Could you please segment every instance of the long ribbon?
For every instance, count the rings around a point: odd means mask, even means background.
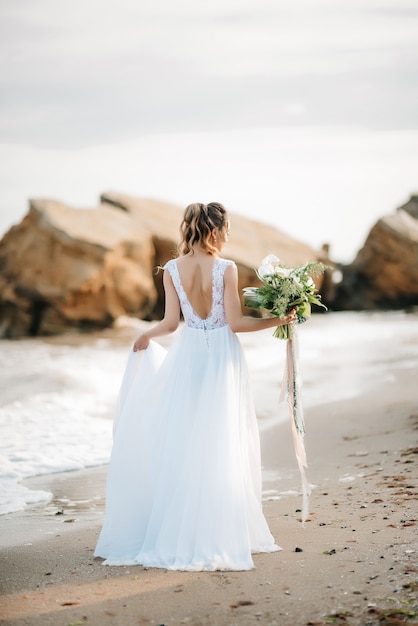
[[[305,468],[307,468],[307,458],[304,444],[305,426],[300,391],[301,382],[299,372],[297,335],[295,326],[293,323],[290,327],[289,338],[286,343],[286,364],[283,379],[281,394],[281,401],[287,392],[288,399],[290,418],[292,429],[294,448],[302,483],[302,524],[304,525],[309,512],[309,496],[311,492],[310,487],[305,472]]]

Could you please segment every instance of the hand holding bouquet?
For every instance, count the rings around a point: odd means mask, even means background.
[[[244,305],[256,309],[265,309],[277,317],[282,318],[293,309],[296,309],[297,322],[301,323],[307,320],[311,313],[311,303],[326,308],[319,295],[312,277],[322,274],[327,267],[322,263],[311,261],[299,267],[293,268],[288,268],[281,264],[278,258],[271,253],[262,262],[256,273],[262,283],[262,287],[250,287],[244,288]],[[276,328],[274,336],[281,339],[291,339],[291,325],[281,325]]]
[[[295,308],[297,323],[305,322],[311,313],[311,304],[315,304],[326,308],[322,303],[312,277],[323,273],[327,267],[321,262],[309,262],[302,266],[294,268],[288,268],[282,265],[277,257],[271,254],[263,260],[257,272],[262,287],[249,287],[244,289],[244,304],[249,307],[265,309],[277,317],[282,318]],[[303,500],[302,511],[302,522],[304,523],[308,514],[310,487],[303,468],[307,467],[307,462],[303,439],[305,432],[302,403],[300,398],[297,350],[295,350],[295,334],[292,330],[292,325],[287,324],[278,326],[274,333],[275,337],[288,340],[286,346],[287,358],[282,390],[287,390],[296,457],[301,475]]]

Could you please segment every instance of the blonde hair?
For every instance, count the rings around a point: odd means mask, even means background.
[[[179,246],[179,251],[183,256],[192,250],[193,245],[200,243],[205,250],[211,254],[217,253],[217,250],[210,241],[214,230],[221,232],[227,228],[228,222],[227,212],[225,208],[222,204],[216,202],[212,202],[206,205],[201,203],[194,203],[187,206],[184,213],[183,220],[180,226],[180,231],[182,240]]]

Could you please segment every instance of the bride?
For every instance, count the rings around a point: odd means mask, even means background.
[[[253,567],[252,553],[278,551],[263,514],[261,502],[261,469],[258,431],[247,367],[240,343],[235,333],[260,330],[295,321],[294,310],[281,320],[276,317],[260,319],[243,316],[239,297],[237,268],[234,262],[220,258],[220,254],[229,234],[229,223],[226,209],[219,203],[206,204],[194,203],[186,208],[181,226],[180,256],[164,265],[165,312],[163,320],[137,338],[130,353],[120,392],[114,430],[114,442],[108,471],[105,520],[95,552],[108,565],[140,565],[177,570],[247,570]],[[178,327],[181,312],[185,323],[167,352],[153,339],[174,332]]]

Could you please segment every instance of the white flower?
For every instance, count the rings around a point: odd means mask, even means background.
[[[258,269],[258,273],[261,278],[274,274],[277,268],[277,265],[280,263],[279,258],[272,254],[267,255],[262,261],[260,266]]]
[[[280,262],[279,258],[275,255],[273,254],[269,254],[262,260],[261,265],[270,264],[275,265],[280,263]]]
[[[275,274],[283,278],[287,278],[291,275],[292,271],[292,269],[287,268],[283,267],[279,267],[277,266],[274,271]],[[295,280],[295,277],[293,277],[293,280]]]
[[[242,289],[245,297],[256,297],[258,292],[258,289],[255,287],[247,287]]]
[[[300,277],[299,277],[295,275],[291,276],[292,280],[296,286],[300,289],[303,289],[304,286],[302,281],[301,281]]]

